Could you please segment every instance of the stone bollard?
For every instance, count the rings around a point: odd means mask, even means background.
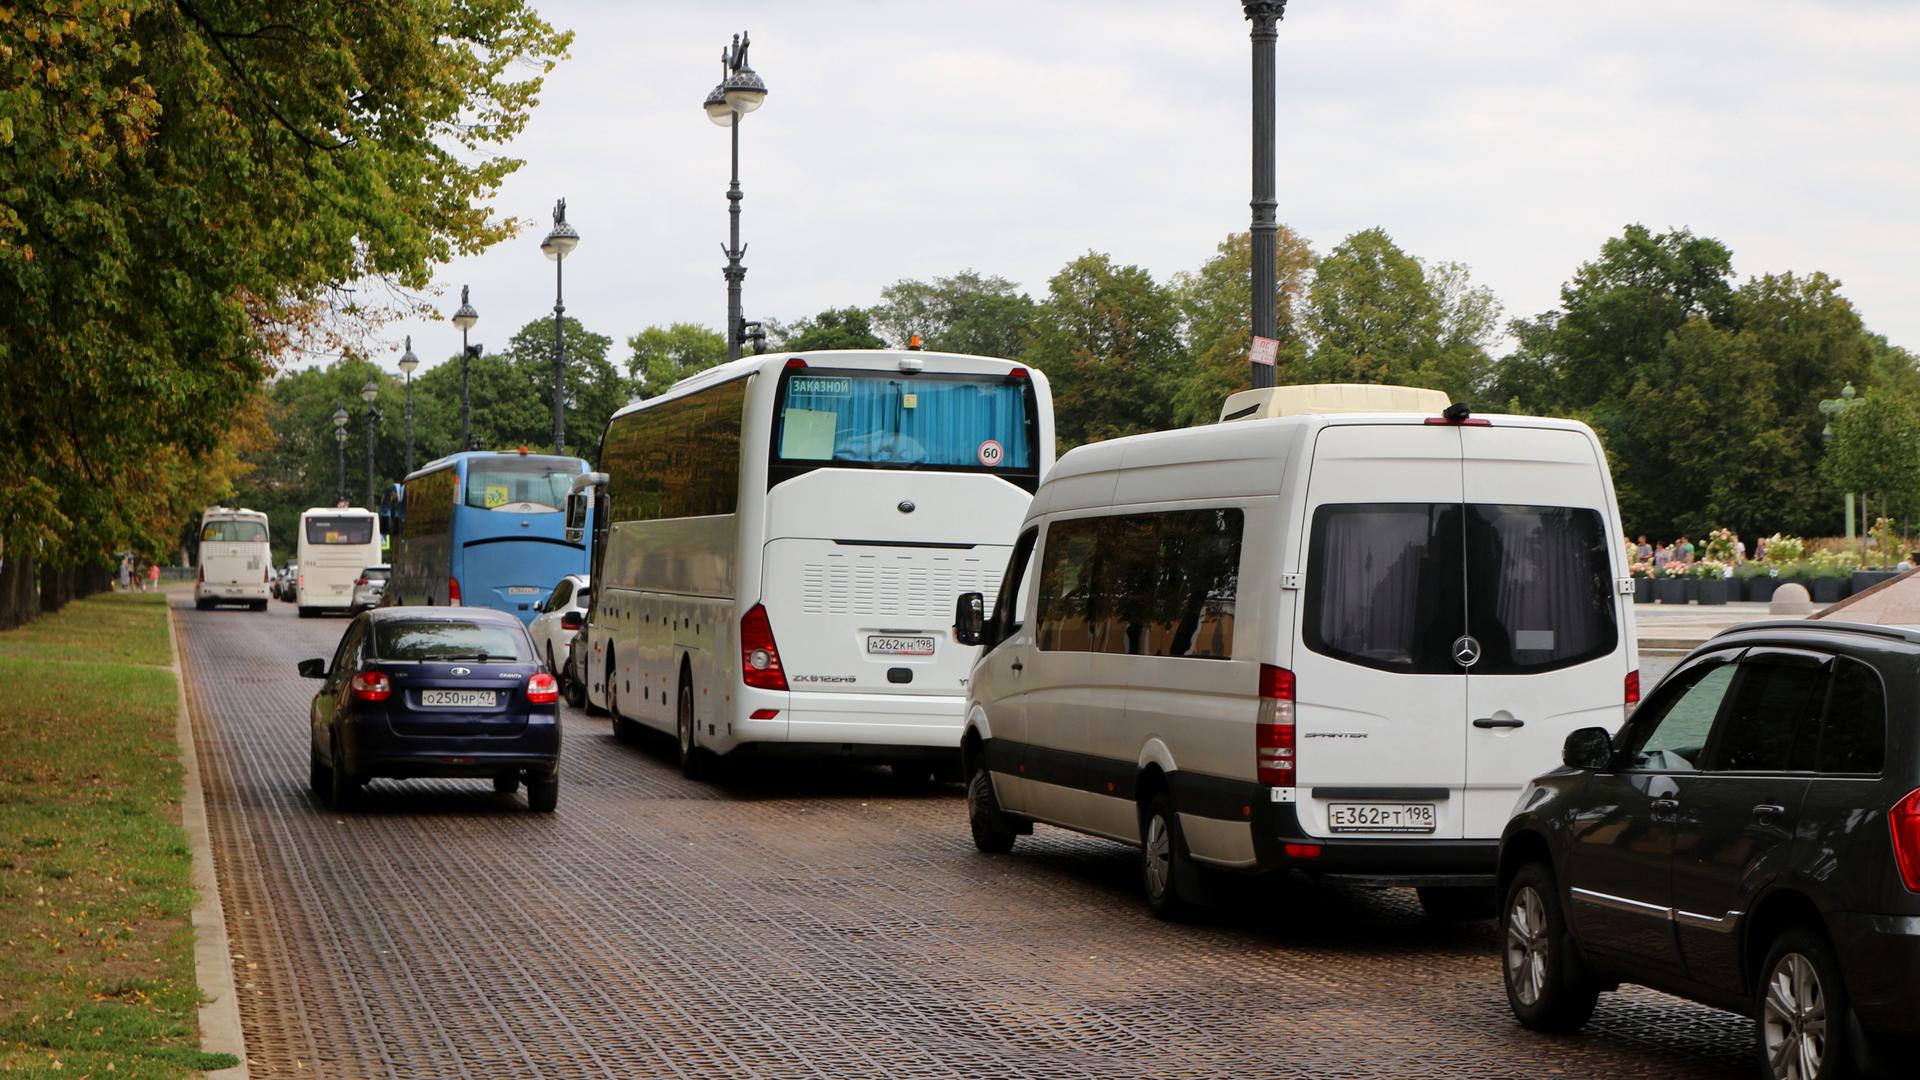
[[[1811,602],[1809,592],[1804,585],[1794,582],[1789,582],[1778,587],[1773,594],[1769,609],[1770,613],[1776,615],[1805,615],[1814,613],[1820,606]]]

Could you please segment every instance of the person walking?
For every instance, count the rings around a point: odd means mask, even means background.
[[[124,592],[131,591],[131,575],[132,571],[131,556],[123,554],[118,564],[118,585],[119,591]]]
[[[156,561],[149,564],[147,571],[147,579],[152,591],[159,592],[160,567]]]

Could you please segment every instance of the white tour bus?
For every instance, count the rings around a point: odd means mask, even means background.
[[[257,612],[267,609],[272,563],[267,515],[262,512],[216,506],[202,513],[195,592],[195,606],[203,611],[221,603],[243,603]]]
[[[691,376],[653,399],[627,406],[609,420],[598,459],[609,480],[595,491],[593,593],[586,656],[590,702],[612,713],[616,734],[631,739],[641,725],[677,734],[683,769],[697,771],[707,754],[804,750],[933,771],[956,766],[966,680],[977,650],[950,637],[954,596],[990,588],[1001,578],[1013,536],[1054,453],[1051,393],[1042,374],[1001,359],[911,351],[833,351],[743,358]],[[570,521],[584,518],[584,492],[569,507]]]
[[[1637,655],[1622,532],[1607,463],[1593,431],[1574,421],[1512,416],[1474,418],[1436,392],[1393,387],[1301,387],[1235,394],[1218,425],[1111,440],[1066,453],[1037,492],[991,612],[980,596],[961,597],[955,637],[986,646],[973,672],[963,746],[970,819],[980,849],[1005,852],[1036,820],[1139,845],[1149,904],[1165,915],[1201,893],[1194,863],[1246,871],[1288,870],[1361,884],[1414,886],[1435,915],[1490,914],[1499,837],[1526,782],[1560,764],[1564,737],[1583,726],[1619,727],[1638,694]]]
[[[351,612],[355,582],[366,567],[384,562],[377,516],[373,511],[360,508],[311,508],[301,515],[296,557],[299,569],[294,593],[299,615],[304,618],[323,611]]]

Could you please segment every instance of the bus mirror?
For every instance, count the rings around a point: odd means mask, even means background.
[[[585,527],[588,514],[588,493],[583,490],[576,490],[567,496],[565,514],[565,529],[567,542],[578,543],[584,539]]]
[[[953,628],[955,640],[962,645],[975,646],[985,644],[984,595],[976,591],[959,595],[956,606],[956,620]]]

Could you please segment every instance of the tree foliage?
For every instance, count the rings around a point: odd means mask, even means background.
[[[679,322],[663,327],[650,327],[628,338],[629,357],[625,366],[636,393],[643,398],[655,396],[682,379],[725,361],[727,352],[725,335],[695,323]]]
[[[873,316],[870,310],[858,307],[828,308],[814,316],[802,319],[788,327],[779,328],[779,348],[783,351],[796,352],[830,350],[857,350],[886,348],[886,342],[876,334],[872,324]]]
[[[1184,367],[1185,352],[1181,332],[1181,312],[1172,294],[1141,267],[1116,265],[1108,255],[1088,252],[1050,279],[1048,294],[1035,313],[1030,339],[1021,359],[1050,377],[1056,406],[1056,432],[1066,446],[1173,426],[1173,389]]]
[[[1189,366],[1174,392],[1174,421],[1182,426],[1214,422],[1227,395],[1246,388],[1250,377],[1251,317],[1251,236],[1243,231],[1228,236],[1196,273],[1176,275],[1171,285],[1183,319]],[[1315,258],[1309,244],[1291,229],[1281,225],[1276,238],[1277,261],[1275,298],[1278,330],[1277,376],[1283,381],[1300,381],[1307,349],[1304,307]]]
[[[1020,355],[1035,309],[1035,301],[1006,279],[967,270],[930,281],[902,280],[884,289],[871,317],[872,326],[894,347],[905,347],[911,334],[919,333],[927,350],[1006,358]]]

